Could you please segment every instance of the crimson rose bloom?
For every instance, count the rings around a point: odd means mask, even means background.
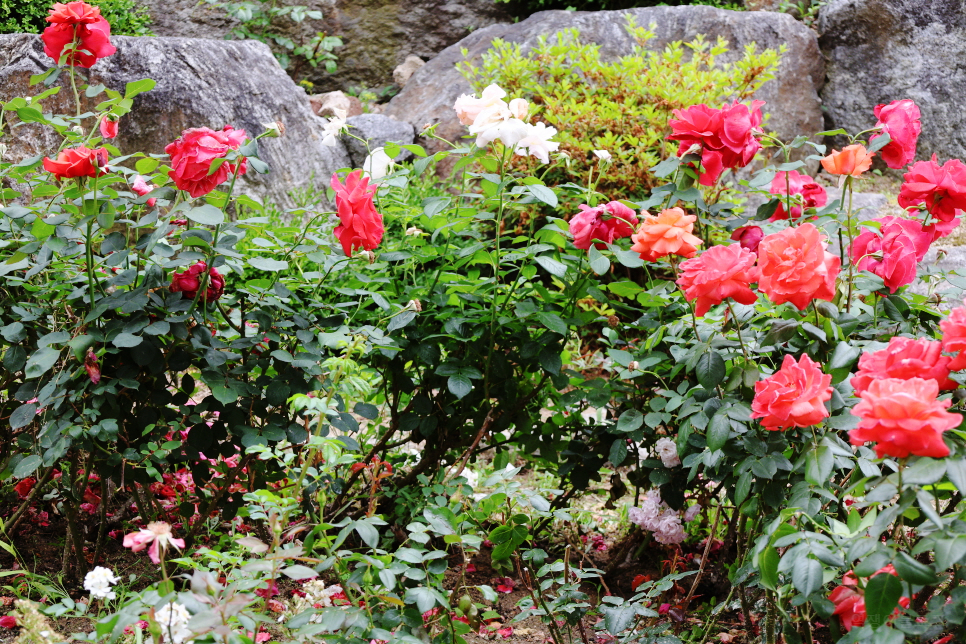
[[[643,221],[637,231],[631,236],[633,243],[631,250],[639,253],[642,259],[652,262],[669,255],[678,255],[688,258],[693,257],[697,251],[697,245],[704,243],[692,233],[696,216],[687,214],[680,208],[676,207],[661,211],[657,217],[643,212]]]
[[[803,208],[818,208],[827,204],[827,195],[825,188],[815,182],[810,176],[801,174],[794,170],[787,172],[778,172],[772,182],[770,188],[770,193],[781,197],[779,204],[769,221],[788,220],[790,215],[785,209],[786,197],[792,195],[791,219],[796,220],[802,216]],[[800,196],[800,200],[793,197]]]
[[[935,380],[940,389],[948,390],[955,389],[958,385],[948,377],[950,372],[949,365],[951,358],[942,355],[943,346],[941,342],[921,338],[915,340],[899,336],[891,338],[886,348],[878,351],[863,353],[859,360],[859,371],[851,377],[851,383],[857,395],[865,391],[873,380],[888,378],[909,379],[916,377]]]
[[[807,223],[798,227],[790,228],[766,236],[759,245],[758,252],[761,275],[758,286],[775,304],[790,302],[801,310],[805,309],[813,299],[833,300],[835,293],[835,281],[840,269],[840,259],[826,250],[825,238],[814,225]]]
[[[909,98],[874,107],[874,113],[878,120],[875,127],[890,135],[891,139],[880,151],[883,160],[889,168],[900,169],[912,162],[915,158],[917,141],[919,135],[921,131],[920,111],[917,105]],[[870,143],[882,135],[876,134],[870,138]]]
[[[46,157],[42,160],[44,168],[58,179],[85,177],[100,177],[108,173],[108,151],[104,148],[91,149],[81,146],[81,147],[65,149],[58,153],[56,161]]]
[[[824,403],[832,398],[832,389],[830,385],[832,376],[824,374],[818,364],[811,360],[807,354],[803,354],[798,362],[790,355],[785,354],[781,369],[767,379],[755,383],[755,393],[752,404],[752,419],[761,418],[761,425],[771,431],[785,430],[794,427],[806,427],[816,424],[830,415]]]
[[[739,242],[740,246],[753,252],[757,252],[758,247],[764,236],[763,230],[757,226],[751,225],[749,226],[743,226],[736,229],[731,234],[730,239]]]
[[[54,3],[46,20],[52,24],[46,28],[42,35],[45,54],[60,64],[64,48],[76,41],[76,47],[67,57],[64,64],[86,68],[92,67],[97,60],[114,54],[117,50],[110,42],[110,25],[100,14],[100,8],[81,1],[64,3]]]
[[[880,223],[879,231],[864,229],[862,233],[856,237],[849,251],[851,259],[859,270],[865,270],[880,276],[892,294],[901,287],[913,282],[917,274],[917,263],[926,255],[932,240],[932,235],[923,231],[922,225],[917,221],[893,217],[885,217],[875,220]]]
[[[966,164],[956,158],[948,161],[940,167],[934,154],[931,160],[914,163],[908,172],[904,174],[904,181],[897,200],[901,207],[908,209],[924,204],[927,211],[942,222],[950,222],[958,216],[960,210],[966,209]]]
[[[762,113],[760,109],[764,102],[754,100],[750,106],[737,102],[718,109],[712,108],[704,104],[694,105],[682,110],[673,110],[674,119],[668,121],[673,133],[667,139],[679,141],[678,157],[684,155],[694,146],[701,147],[701,163],[703,170],[698,181],[703,185],[714,185],[726,167],[732,169],[748,165],[762,146],[754,135],[761,132]]]
[[[861,445],[874,440],[876,453],[880,458],[887,455],[897,458],[905,458],[911,454],[939,458],[947,456],[950,451],[943,441],[942,433],[959,425],[962,416],[945,411],[951,404],[950,400],[938,401],[939,386],[935,379],[915,378],[906,379],[892,378],[877,379],[870,382],[867,389],[859,394],[862,399],[850,412],[861,419],[857,428],[850,431],[850,442],[854,445]]]
[[[952,360],[948,367],[952,371],[960,371],[966,368],[966,307],[961,306],[952,309],[946,319],[939,322],[943,334],[942,343],[944,351],[951,353],[959,353]]]
[[[208,269],[206,262],[200,261],[183,272],[174,274],[168,290],[175,292],[182,292],[184,298],[194,299],[197,295],[206,271],[208,275],[207,288],[200,296],[200,300],[206,302],[213,302],[217,300],[223,295],[225,283],[222,275],[214,268]]]
[[[634,211],[618,201],[612,201],[606,204],[592,208],[583,203],[578,207],[581,212],[571,218],[569,225],[569,229],[573,237],[575,247],[582,250],[589,250],[593,240],[610,243],[617,239],[628,237],[633,234],[633,229],[630,224],[637,224],[638,220]],[[602,249],[607,246],[603,243],[596,243],[597,248]]]
[[[369,185],[369,177],[362,177],[362,170],[355,170],[348,175],[344,185],[340,182],[337,174],[333,174],[330,184],[335,193],[336,205],[341,225],[335,228],[334,234],[341,243],[344,253],[349,257],[357,247],[372,251],[380,243],[384,233],[383,216],[376,211],[373,201],[377,185]]]
[[[858,580],[855,574],[851,571],[843,575],[842,584],[830,592],[829,599],[835,606],[834,615],[838,616],[841,625],[847,631],[854,627],[860,627],[864,625],[867,615],[864,600],[864,591],[858,588]],[[899,576],[892,563],[873,573],[872,577],[884,573]],[[901,597],[899,602],[902,607],[909,607],[909,597]]]
[[[711,306],[719,304],[729,297],[743,304],[753,304],[757,299],[757,294],[750,289],[750,283],[758,280],[758,270],[755,266],[757,255],[737,244],[727,246],[717,245],[710,248],[697,257],[687,260],[681,264],[681,274],[676,283],[684,290],[688,301],[697,300],[695,314],[700,317],[705,315]]]
[[[247,160],[243,158],[239,164],[224,163],[213,173],[209,175],[211,164],[217,159],[225,157],[229,150],[238,150],[246,139],[246,130],[236,130],[227,124],[221,131],[213,131],[206,127],[185,130],[179,138],[165,147],[165,152],[171,156],[172,169],[168,174],[174,181],[178,189],[187,191],[194,199],[206,195],[228,179],[229,173],[237,172],[239,176],[244,175],[247,169]]]

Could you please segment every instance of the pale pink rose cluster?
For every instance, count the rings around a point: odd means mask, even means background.
[[[681,465],[681,461],[677,451],[676,442],[672,439],[664,437],[658,440],[655,445],[655,450],[662,462],[664,466],[669,468]]]
[[[686,536],[683,527],[680,514],[670,508],[662,501],[659,490],[653,489],[645,494],[640,507],[632,507],[629,511],[629,520],[647,530],[653,532],[655,540],[666,545],[677,544],[683,542]]]
[[[491,84],[482,91],[480,99],[473,95],[461,95],[453,106],[461,123],[469,126],[470,133],[476,135],[476,146],[483,147],[497,140],[507,147],[512,148],[516,154],[523,156],[533,156],[545,164],[549,162],[549,153],[559,148],[559,143],[549,140],[558,133],[556,129],[543,123],[533,124],[526,122],[529,111],[529,103],[520,97],[505,102],[506,92],[495,84]]]

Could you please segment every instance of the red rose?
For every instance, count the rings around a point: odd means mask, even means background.
[[[100,177],[108,173],[108,151],[104,148],[90,149],[82,146],[75,148],[68,148],[58,153],[55,161],[46,156],[43,160],[43,167],[58,179],[85,177]]]
[[[99,121],[99,128],[101,136],[106,139],[113,139],[118,135],[119,125],[119,121],[118,119],[105,116]]]
[[[184,297],[188,299],[195,299],[206,272],[208,273],[208,281],[206,290],[200,297],[201,301],[210,302],[218,300],[223,294],[225,284],[224,279],[214,267],[209,270],[205,262],[199,261],[185,271],[173,275],[169,290],[173,292],[182,292]]]
[[[680,267],[682,271],[677,283],[684,291],[688,301],[697,300],[695,314],[700,317],[705,315],[711,306],[718,304],[729,298],[744,304],[753,304],[757,299],[757,294],[750,289],[750,284],[758,280],[758,270],[755,265],[757,255],[737,244],[726,246],[713,246],[695,258],[686,260]]]
[[[100,8],[81,1],[76,1],[65,4],[55,3],[46,20],[52,24],[43,31],[44,53],[60,64],[64,48],[76,41],[76,46],[62,63],[90,69],[97,60],[114,54],[117,50],[110,42],[110,25],[100,14]]]
[[[764,236],[763,230],[760,227],[751,225],[753,226],[742,226],[733,231],[730,237],[733,241],[738,241],[740,246],[753,252],[757,252],[758,247]]]
[[[950,222],[960,215],[960,211],[966,208],[966,164],[957,159],[951,159],[940,167],[934,154],[931,160],[914,163],[908,172],[904,174],[904,181],[897,200],[901,207],[908,209],[924,204],[927,211],[942,222]]]
[[[28,477],[23,479],[14,486],[14,489],[21,499],[25,499],[30,493],[38,481],[33,477]]]
[[[766,236],[759,245],[758,252],[761,277],[757,287],[776,304],[790,302],[803,311],[814,299],[833,300],[835,293],[835,281],[840,269],[840,258],[826,251],[826,240],[814,225],[807,223],[795,228],[790,228]]]
[[[349,257],[356,248],[372,250],[378,246],[384,233],[383,219],[381,214],[376,211],[373,200],[376,190],[375,184],[370,186],[368,177],[362,177],[362,170],[355,170],[347,176],[344,185],[340,182],[337,174],[333,174],[330,183],[335,195],[337,210],[341,224],[334,229],[334,234],[341,244],[344,252]]]
[[[960,371],[966,368],[966,307],[961,306],[952,309],[946,319],[939,322],[943,334],[942,343],[944,351],[951,353],[958,353],[949,365],[950,371]]]
[[[836,606],[832,614],[838,616],[841,625],[847,632],[854,627],[860,627],[864,625],[867,615],[864,600],[864,591],[858,588],[858,579],[851,570],[843,576],[842,584],[833,590],[829,596],[829,600]],[[893,565],[889,564],[874,573],[872,577],[884,573],[899,576]],[[909,607],[909,597],[901,597],[899,602],[902,607]],[[897,608],[894,615],[899,613]]]
[[[883,134],[889,134],[891,138],[890,142],[881,149],[881,157],[889,168],[897,169],[902,168],[912,162],[915,157],[918,137],[921,131],[920,110],[912,100],[908,99],[894,101],[886,105],[875,106],[874,113],[878,120],[875,127],[881,129],[882,134],[877,134],[871,137],[870,142],[874,140]]]
[[[932,235],[924,232],[921,224],[917,221],[893,217],[885,217],[874,221],[881,223],[879,231],[864,229],[862,233],[856,237],[849,251],[852,261],[859,270],[865,270],[880,276],[892,294],[901,287],[913,282],[917,274],[917,263],[926,255],[932,240]]]
[[[827,203],[827,194],[824,188],[815,182],[810,176],[801,174],[793,170],[788,172],[778,172],[772,182],[770,188],[770,193],[781,197],[779,204],[769,221],[789,220],[789,213],[785,211],[786,197],[792,196],[791,219],[795,220],[802,216],[803,208],[817,208],[823,206]]]
[[[780,370],[767,379],[755,383],[755,393],[752,404],[751,418],[761,418],[761,425],[771,431],[785,430],[794,427],[807,427],[818,423],[830,415],[824,403],[832,398],[831,375],[824,374],[819,366],[804,353],[797,363],[791,355],[785,355]]]
[[[11,615],[7,615],[0,618],[0,627],[9,629],[17,627],[17,618]]]
[[[888,378],[910,379],[916,377],[935,380],[941,389],[948,390],[955,389],[958,385],[948,377],[950,372],[949,365],[951,358],[942,355],[943,347],[941,342],[921,338],[916,340],[898,336],[890,339],[887,347],[879,351],[863,353],[859,360],[859,371],[851,377],[851,383],[857,394],[865,391],[873,380]]]
[[[720,109],[711,108],[704,104],[695,105],[682,110],[673,110],[674,119],[668,121],[673,133],[667,139],[679,141],[678,157],[684,155],[695,146],[700,147],[702,170],[699,180],[702,185],[714,185],[725,168],[735,169],[749,164],[761,147],[754,135],[760,131],[762,119],[761,107],[765,102],[753,101],[750,107],[737,101]]]
[[[87,354],[86,354],[84,366],[92,383],[96,385],[100,382],[101,376],[101,372],[96,354],[92,350],[88,350]]]
[[[637,224],[638,220],[634,211],[618,201],[612,201],[606,204],[592,208],[583,203],[578,207],[581,212],[571,218],[569,225],[569,229],[573,237],[575,247],[582,250],[589,250],[593,239],[612,244],[614,240],[631,236],[634,231],[630,224]],[[602,249],[606,247],[604,243],[596,243],[597,248]]]
[[[854,445],[862,445],[867,442],[876,442],[875,451],[880,458],[887,455],[897,458],[905,458],[911,454],[939,458],[946,456],[951,452],[942,439],[942,433],[959,425],[962,419],[960,415],[947,412],[952,400],[938,401],[939,387],[936,380],[917,378],[907,379],[889,378],[873,380],[864,391],[859,394],[862,399],[850,412],[861,419],[857,428],[850,431],[850,442]]]
[[[245,130],[236,130],[228,124],[220,131],[213,131],[206,127],[189,129],[182,132],[182,136],[166,146],[165,150],[171,157],[172,170],[168,174],[174,181],[178,189],[186,191],[195,199],[211,192],[217,186],[227,181],[229,174],[237,171],[239,175],[245,175],[247,168],[247,160],[243,159],[239,164],[224,163],[214,172],[209,174],[210,167],[215,160],[226,156],[229,150],[238,150],[245,141],[246,135]]]

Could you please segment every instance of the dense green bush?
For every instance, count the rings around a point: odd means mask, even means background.
[[[0,0],[0,33],[39,33],[49,24],[45,21],[50,9],[50,3],[46,0]],[[136,36],[153,35],[150,31],[151,18],[145,7],[140,6],[136,0],[91,0],[90,4],[100,7],[102,14],[111,25],[112,34]]]

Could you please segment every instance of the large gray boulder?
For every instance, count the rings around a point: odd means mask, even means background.
[[[414,143],[415,133],[413,126],[407,122],[393,119],[381,114],[363,114],[347,118],[347,123],[349,127],[348,134],[342,135],[342,140],[348,151],[353,167],[361,168],[369,152],[379,147],[383,147],[390,142],[402,145]],[[406,160],[413,155],[404,149],[394,160],[401,161]]]
[[[876,105],[906,98],[914,99],[922,113],[922,127],[917,156],[922,159],[936,153],[942,162],[949,158],[966,158],[966,112],[963,108],[963,99],[966,95],[966,3],[962,0],[834,0],[820,12],[820,44],[828,60],[827,83],[822,93],[829,127],[856,132],[872,127],[876,121],[873,110]]]
[[[322,67],[314,68],[304,64],[293,70],[298,80],[306,79],[314,83],[316,93],[358,86],[372,88],[393,84],[393,70],[412,55],[427,60],[472,31],[510,18],[504,4],[488,0],[299,0],[294,3],[322,13],[322,20],[307,19],[297,25],[287,18],[276,19],[270,31],[288,36],[295,42],[306,42],[319,32],[342,38],[344,46],[335,50],[338,60],[338,69],[334,75],[328,75]],[[201,0],[141,0],[153,17],[152,30],[160,36],[186,36],[220,39],[239,23],[227,17],[226,12]]]
[[[113,37],[117,53],[99,61],[89,70],[78,70],[82,82],[123,91],[127,82],[149,78],[158,82],[153,90],[135,97],[131,113],[121,119],[118,138],[111,142],[125,154],[140,152],[158,154],[185,129],[204,126],[217,130],[228,124],[245,130],[252,138],[265,130],[264,123],[279,121],[286,127],[284,137],[260,140],[260,155],[272,167],[269,174],[248,173],[239,183],[243,192],[290,206],[290,191],[310,185],[326,185],[333,171],[351,165],[343,145],[322,147],[324,121],[312,113],[307,95],[280,68],[266,45],[253,41],[202,41],[197,39]],[[29,87],[29,77],[52,67],[52,60],[45,55],[39,35],[0,35],[0,101],[39,93],[44,86]],[[60,144],[52,129],[29,123],[16,128],[13,136],[3,137],[13,159],[48,153]],[[73,97],[66,72],[56,83],[64,85],[60,93],[44,101],[45,112],[73,113]],[[84,100],[85,111],[104,99],[104,95]]]
[[[757,97],[768,102],[765,111],[771,114],[769,128],[788,141],[800,134],[812,134],[822,129],[823,121],[818,94],[824,79],[824,63],[819,50],[815,33],[788,15],[768,12],[736,12],[704,6],[680,6],[593,12],[546,11],[535,14],[520,23],[494,25],[473,33],[446,49],[415,73],[402,91],[389,102],[383,113],[411,122],[419,133],[426,124],[439,123],[436,133],[452,141],[466,134],[466,128],[459,123],[452,108],[459,95],[471,92],[469,84],[454,66],[465,59],[460,50],[465,48],[469,59],[478,63],[496,38],[521,45],[524,51],[532,49],[541,35],[550,35],[571,27],[579,28],[582,41],[600,44],[602,59],[611,60],[631,53],[635,42],[625,28],[628,15],[633,16],[639,25],[655,24],[655,37],[646,43],[650,49],[661,49],[673,41],[689,41],[699,34],[705,34],[712,42],[720,35],[728,41],[731,51],[718,59],[724,63],[740,58],[746,45],[757,42],[758,50],[788,46],[775,79],[765,84]]]

